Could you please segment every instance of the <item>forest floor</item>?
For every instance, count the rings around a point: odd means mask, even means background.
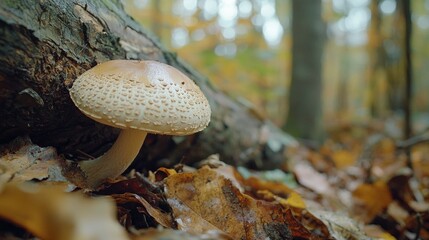
[[[77,188],[62,176],[62,159],[52,147],[42,148],[31,143],[30,139],[18,139],[0,149],[0,218],[0,239],[32,239],[36,236],[42,239],[201,239],[429,239],[429,164],[428,131],[408,141],[397,141],[395,129],[384,123],[376,122],[366,126],[345,124],[331,130],[328,138],[320,148],[313,150],[302,146],[287,150],[288,159],[280,170],[260,171],[226,165],[215,154],[204,160],[196,167],[178,165],[174,168],[162,168],[144,175],[135,171],[111,181],[92,191]],[[410,146],[411,164],[407,161],[407,150]]]

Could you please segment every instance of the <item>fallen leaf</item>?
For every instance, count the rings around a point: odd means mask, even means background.
[[[6,183],[0,191],[0,216],[4,219],[12,222],[22,227],[41,239],[50,240],[91,240],[95,239],[112,240],[125,240],[129,239],[126,232],[118,223],[115,218],[116,213],[114,203],[111,199],[106,197],[94,198],[89,198],[79,193],[66,193],[60,188],[56,186],[44,185],[39,185],[27,183],[15,184],[17,183]]]
[[[377,181],[376,183],[370,184],[365,183],[358,186],[352,193],[358,207],[356,213],[364,222],[368,222],[372,220],[376,215],[382,213],[389,205],[392,201],[392,197],[389,188],[385,182],[381,181]]]
[[[142,177],[129,179],[108,184],[103,186],[104,187],[95,192],[96,194],[103,195],[119,194],[128,193],[133,193],[143,197],[151,204],[163,208],[160,206],[166,202],[162,201],[163,195],[162,195],[160,186],[152,183],[144,177],[140,176]]]
[[[93,194],[106,195],[111,196],[116,202],[120,211],[118,213],[121,224],[127,227],[133,227],[137,229],[151,227],[156,227],[159,225],[166,227],[174,227],[174,223],[169,213],[170,209],[168,204],[165,199],[161,188],[155,183],[153,183],[143,176],[139,175],[138,177],[117,182],[105,185]]]
[[[314,215],[319,219],[324,222],[326,226],[328,226],[329,231],[334,238],[338,240],[361,240],[370,239],[360,228],[358,223],[349,217],[344,214],[312,209],[310,212]]]
[[[314,170],[311,166],[306,164],[300,163],[301,164],[296,164],[294,168],[294,172],[296,175],[299,183],[308,188],[311,189],[316,192],[323,195],[334,195],[334,190],[330,184],[329,184],[327,176]]]
[[[412,209],[417,212],[425,212],[429,211],[429,202],[424,202],[410,201],[409,204]]]
[[[399,203],[396,201],[394,201],[390,203],[387,209],[387,214],[394,219],[395,219],[395,221],[401,225],[405,225],[405,223],[407,219],[410,215],[405,209],[401,207]]]
[[[1,177],[0,182],[7,182],[9,181],[20,182],[32,180],[40,180],[62,182],[67,182],[66,178],[62,175],[61,159],[57,154],[55,149],[51,147],[45,147],[43,148],[33,144],[31,142],[27,137],[23,139],[17,139],[2,147],[8,150],[3,150],[0,159],[0,169]]]
[[[259,199],[268,201],[273,202],[271,201],[276,201],[278,202],[287,208],[290,207],[301,208],[305,208],[305,203],[301,196],[298,194],[294,192],[291,193],[287,199],[278,196],[267,190],[260,190],[256,192],[256,199]]]
[[[208,166],[209,167],[215,171],[217,172],[217,174],[221,175],[227,179],[229,179],[234,186],[240,190],[240,192],[244,192],[245,191],[244,189],[243,182],[245,181],[241,174],[237,171],[237,169],[229,165],[224,164],[215,168]]]
[[[180,173],[172,175],[165,179],[165,192],[167,200],[171,207],[179,229],[192,233],[201,234],[210,231],[223,231],[234,239],[290,239],[294,238],[313,239],[319,239],[299,223],[293,216],[290,209],[284,208],[281,204],[254,199],[247,195],[240,192],[231,182],[231,181],[215,171],[207,167],[204,167],[193,173]]]
[[[147,201],[142,197],[136,194],[130,193],[126,193],[122,194],[114,194],[110,195],[116,202],[118,206],[120,206],[128,210],[127,213],[132,215],[134,210],[135,211],[134,215],[138,215],[139,219],[143,217],[145,225],[144,226],[136,220],[136,216],[129,216],[130,222],[122,223],[128,227],[132,226],[136,228],[146,227],[155,227],[156,225],[148,223],[151,221],[147,218],[151,217],[159,224],[164,227],[173,228],[174,224],[170,214],[165,212],[160,209],[153,206]],[[132,207],[126,207],[130,205]],[[141,208],[143,206],[144,210]],[[142,216],[144,214],[147,216]]]
[[[132,240],[231,240],[233,239],[224,234],[217,232],[210,232],[203,234],[192,234],[184,231],[169,229],[155,229],[145,229],[138,232],[134,232],[135,236],[132,236]]]
[[[297,193],[295,192],[291,192],[287,199],[285,200],[285,204],[287,204],[294,207],[298,208],[302,208],[302,209],[306,207],[305,203],[301,196]]]
[[[284,184],[277,182],[273,182],[265,181],[255,177],[251,177],[247,179],[245,179],[243,184],[250,190],[248,191],[252,191],[256,192],[262,190],[267,190],[280,197],[284,198],[288,198],[289,195],[294,191],[290,188]]]
[[[176,170],[162,167],[158,169],[154,172],[154,181],[160,181],[169,176],[177,173]]]
[[[358,156],[349,150],[337,150],[339,151],[335,151],[332,155],[332,158],[334,162],[336,167],[340,169],[343,169],[350,166],[354,165],[355,162]]]
[[[270,170],[262,171],[251,171],[244,167],[240,166],[236,168],[237,170],[244,179],[247,179],[251,177],[256,177],[256,178],[270,182],[276,182],[281,183],[289,187],[293,188],[297,186],[297,183],[293,174],[291,173],[286,173],[283,171],[279,169]]]
[[[364,227],[364,231],[366,234],[368,236],[374,239],[391,240],[395,240],[397,239],[380,227],[381,226],[375,225],[368,225]]]

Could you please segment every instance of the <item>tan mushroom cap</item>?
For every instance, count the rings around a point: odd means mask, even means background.
[[[174,135],[188,135],[202,130],[209,124],[211,111],[207,100],[197,85],[180,71],[168,65],[154,61],[118,60],[112,60],[100,64],[89,70],[76,79],[70,91],[71,98],[75,104],[84,114],[98,122],[111,126],[123,129],[138,129],[152,133]]]

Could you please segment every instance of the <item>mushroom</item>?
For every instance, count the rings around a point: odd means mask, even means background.
[[[75,81],[70,91],[71,98],[75,105],[88,117],[103,124],[122,129],[117,139],[113,145],[104,155],[92,160],[80,161],[78,164],[84,175],[86,187],[95,188],[109,178],[115,178],[125,171],[136,157],[145,139],[147,133],[184,136],[192,134],[202,130],[209,124],[211,112],[207,99],[195,83],[178,70],[166,64],[154,61],[120,60],[112,60],[100,64],[82,74]]]

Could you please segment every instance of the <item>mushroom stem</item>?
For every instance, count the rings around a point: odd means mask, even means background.
[[[81,161],[78,165],[85,175],[87,187],[94,188],[101,184],[105,180],[108,178],[113,178],[118,176],[126,170],[133,161],[137,155],[146,137],[147,132],[133,129],[122,129],[117,139],[110,149],[103,155],[93,160]]]

